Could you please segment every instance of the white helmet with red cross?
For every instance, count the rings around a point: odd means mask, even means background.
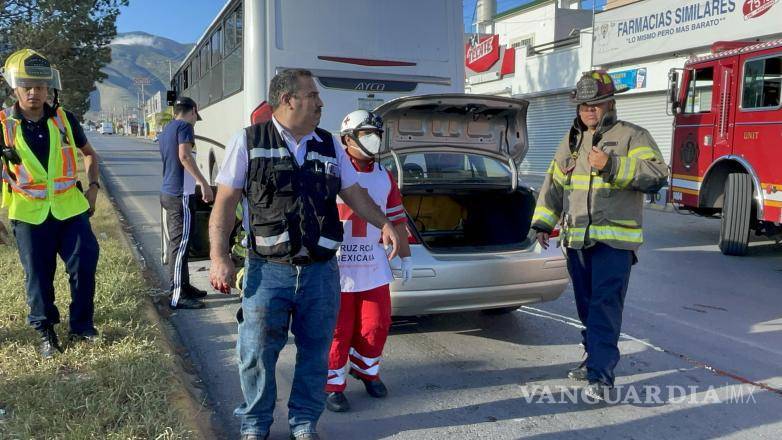
[[[354,140],[358,146],[367,157],[371,158],[377,155],[380,149],[383,130],[383,122],[381,118],[373,113],[366,110],[355,110],[347,115],[342,121],[340,133],[342,136],[346,136]],[[364,133],[360,138],[357,134],[361,131],[367,131],[370,133]]]
[[[366,110],[355,110],[347,115],[343,120],[341,126],[340,134],[343,135],[353,134],[358,131],[363,130],[372,130],[382,133],[383,122],[381,118],[373,113]]]

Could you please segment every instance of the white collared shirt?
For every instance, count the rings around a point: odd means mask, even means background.
[[[245,187],[249,166],[246,132],[243,128],[241,131],[235,134],[228,144],[225,156],[216,179],[216,183],[237,189]],[[306,145],[309,140],[314,139],[319,142],[323,141],[314,131],[304,136],[298,143],[292,134],[279,123],[276,118],[272,117],[273,124],[295,158],[299,165],[303,164],[306,156]],[[359,176],[346,154],[340,140],[337,136],[333,136],[334,147],[340,172],[342,190],[358,183]]]

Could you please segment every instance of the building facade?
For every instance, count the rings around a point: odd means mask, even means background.
[[[525,175],[540,176],[545,172],[557,146],[577,114],[568,96],[582,72],[594,67],[607,69],[616,82],[627,86],[631,90],[617,96],[617,109],[620,119],[640,125],[649,130],[670,163],[673,117],[667,109],[668,71],[682,68],[689,57],[710,54],[712,44],[718,40],[764,41],[782,37],[782,0],[608,0],[604,11],[584,10],[578,1],[538,0],[499,14],[478,24],[484,36],[495,36],[497,46],[506,53],[513,51],[514,67],[511,74],[502,74],[505,57],[497,57],[497,73],[472,72],[468,67],[467,93],[503,94],[530,101],[528,116],[529,151],[520,170]]]
[[[593,63],[608,70],[615,80],[628,86],[630,91],[617,97],[617,109],[621,119],[638,124],[650,131],[670,165],[673,116],[668,109],[669,72],[673,69],[682,69],[688,58],[710,54],[715,41],[766,41],[782,37],[782,2],[774,0],[646,0],[631,2],[616,0],[608,3],[605,11],[596,14],[594,30]]]
[[[159,91],[150,98],[146,100],[144,109],[146,130],[144,134],[150,138],[154,138],[158,133],[162,131],[166,124],[173,119],[173,108],[164,105],[165,99],[161,91]]]
[[[568,94],[583,70],[588,70],[592,36],[584,31],[592,27],[592,9],[584,10],[579,0],[535,0],[513,9],[478,19],[478,42],[485,46],[475,51],[475,41],[466,49],[466,92],[518,97],[530,101],[527,123],[530,147],[520,170],[526,176],[542,176],[546,170],[556,147],[575,116]],[[493,3],[481,1],[479,5],[489,10],[493,7]],[[484,55],[483,60],[475,55]],[[489,40],[493,46],[488,48]]]

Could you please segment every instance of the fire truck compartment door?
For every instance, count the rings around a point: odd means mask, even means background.
[[[712,160],[715,160],[723,156],[732,154],[734,120],[737,95],[736,91],[737,77],[734,67],[734,60],[730,59],[720,60],[720,62],[715,66],[718,73],[715,79],[715,85],[718,84],[717,117],[714,126],[713,144],[712,153]]]

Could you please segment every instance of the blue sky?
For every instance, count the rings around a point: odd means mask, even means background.
[[[118,32],[144,31],[151,34],[165,37],[181,43],[194,43],[222,8],[226,2],[222,0],[129,0],[129,6],[122,9],[117,22]]]
[[[225,4],[224,0],[130,0],[129,7],[123,8],[117,23],[119,32],[143,31],[152,34],[169,38],[182,43],[194,43]],[[462,0],[464,5],[464,18],[465,28],[469,30],[471,26],[475,4],[477,0]],[[533,0],[497,0],[497,11],[501,12],[526,3]],[[585,0],[584,6],[591,9],[592,1],[596,2],[599,9],[607,0]]]

